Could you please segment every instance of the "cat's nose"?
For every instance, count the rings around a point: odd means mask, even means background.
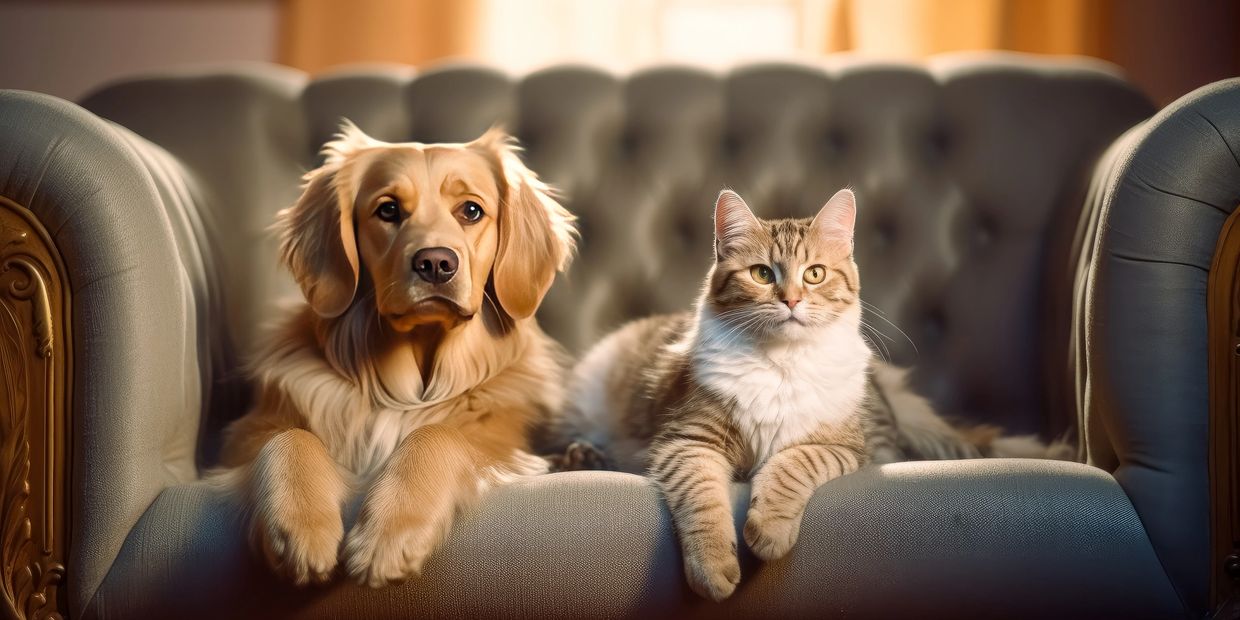
[[[797,298],[790,298],[792,297],[781,300],[789,307],[790,311],[796,308],[795,307],[801,300]]]

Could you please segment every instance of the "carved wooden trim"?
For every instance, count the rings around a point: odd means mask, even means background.
[[[64,600],[57,594],[66,577],[69,518],[71,375],[71,308],[68,281],[63,262],[45,229],[30,211],[6,198],[0,196],[0,374],[4,377],[0,389],[0,608],[5,618],[62,618],[66,613]]]
[[[1212,508],[1211,604],[1215,607],[1240,597],[1240,474],[1237,470],[1240,465],[1240,207],[1226,221],[1220,234],[1208,280],[1207,304],[1209,368],[1210,435],[1209,462]]]

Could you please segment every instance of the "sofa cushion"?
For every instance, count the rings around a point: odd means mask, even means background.
[[[742,558],[743,582],[735,595],[720,607],[695,597],[684,584],[679,551],[667,512],[652,483],[643,477],[599,471],[533,477],[492,492],[460,520],[445,545],[428,563],[421,578],[376,591],[339,580],[323,589],[297,590],[278,581],[248,551],[235,504],[204,482],[168,488],[136,526],[87,613],[92,618],[164,617],[239,618],[276,614],[298,618],[521,617],[612,617],[732,614],[745,617],[782,617],[828,612],[853,617],[925,615],[951,608],[958,617],[1167,617],[1181,613],[1176,596],[1162,571],[1133,508],[1115,481],[1099,469],[1068,463],[1003,459],[898,464],[867,468],[827,484],[816,493],[802,525],[800,541],[788,557],[764,566],[746,553]],[[739,525],[748,501],[748,485],[737,484],[733,496]]]

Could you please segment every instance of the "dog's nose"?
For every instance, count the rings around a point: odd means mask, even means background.
[[[412,260],[414,272],[425,281],[435,284],[442,284],[451,280],[457,272],[459,261],[457,254],[450,249],[443,247],[423,248],[416,252]]]

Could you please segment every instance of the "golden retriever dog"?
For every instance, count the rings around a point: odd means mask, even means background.
[[[273,569],[298,585],[329,581],[338,564],[356,581],[376,587],[414,577],[450,528],[456,510],[491,486],[516,477],[546,472],[546,462],[528,452],[528,431],[558,408],[562,389],[562,350],[538,328],[533,316],[556,274],[565,268],[574,248],[573,218],[520,160],[510,138],[497,128],[466,144],[385,143],[369,137],[346,120],[339,136],[324,146],[325,164],[307,174],[300,200],[277,215],[282,260],[301,287],[306,301],[286,313],[251,365],[258,395],[254,408],[226,429],[222,465],[248,511],[252,544]],[[346,534],[342,512],[358,491],[364,493],[355,523]]]

